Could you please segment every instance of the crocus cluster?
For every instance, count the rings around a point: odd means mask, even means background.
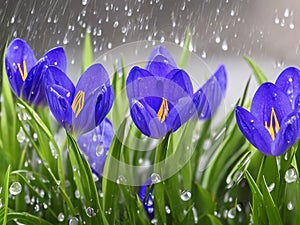
[[[144,69],[137,66],[133,67],[130,71],[126,82],[126,86],[128,98],[130,105],[130,111],[133,121],[144,135],[154,138],[160,138],[164,136],[169,132],[173,132],[190,119],[197,113],[200,119],[207,119],[211,117],[219,105],[226,89],[227,83],[227,77],[225,68],[222,64],[218,69],[202,87],[194,93],[191,79],[185,70],[178,68],[171,54],[164,48],[160,46],[152,51]]]
[[[284,153],[298,140],[300,132],[299,106],[300,92],[300,72],[297,68],[289,67],[284,70],[279,76],[274,84],[269,82],[263,83],[256,92],[253,98],[251,107],[249,111],[239,106],[236,107],[236,117],[237,123],[241,131],[248,140],[254,146],[264,154],[271,156],[278,156]]]

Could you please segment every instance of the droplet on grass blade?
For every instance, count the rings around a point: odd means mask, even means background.
[[[158,183],[161,182],[161,178],[159,174],[155,173],[152,173],[151,176],[152,184]]]
[[[180,196],[183,201],[187,201],[190,200],[190,199],[192,195],[190,191],[186,190],[182,191]]]
[[[287,207],[288,210],[290,211],[294,209],[294,206],[292,202],[290,202],[292,201],[288,202]]]
[[[72,217],[69,221],[69,225],[78,225],[79,221],[77,217]]]
[[[229,219],[234,219],[236,215],[236,208],[234,207],[229,210],[227,215]]]
[[[65,218],[64,214],[62,212],[58,214],[58,218],[57,218],[59,222],[63,222]]]
[[[291,183],[296,182],[298,178],[297,174],[295,170],[295,168],[291,167],[293,168],[288,169],[285,174],[285,180],[287,183]]]
[[[86,207],[86,213],[88,217],[92,217],[96,216],[96,212],[95,211],[92,207],[88,207],[87,209]]]
[[[21,193],[22,189],[22,185],[18,182],[13,182],[10,187],[9,190],[10,194],[15,195],[17,195]]]
[[[23,143],[26,139],[26,136],[24,131],[22,127],[20,127],[20,129],[17,135],[17,140],[19,143]]]

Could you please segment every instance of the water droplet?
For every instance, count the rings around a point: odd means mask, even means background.
[[[294,209],[294,206],[292,202],[290,202],[292,201],[288,202],[287,207],[289,211],[290,209],[290,211]]]
[[[286,17],[286,19],[289,15],[289,9],[287,7],[284,12],[284,17]]]
[[[117,178],[116,183],[119,184],[126,184],[127,180],[124,176],[121,175]]]
[[[267,187],[268,191],[268,192],[272,192],[273,191],[275,187],[275,183],[272,183]]]
[[[222,45],[222,49],[223,51],[227,51],[228,49],[228,45],[226,40],[223,40]]]
[[[21,193],[22,189],[22,185],[18,182],[13,182],[10,187],[9,190],[10,194],[15,195],[17,195]]]
[[[275,24],[279,24],[280,20],[277,14],[274,20]]]
[[[235,15],[235,11],[233,10],[231,10],[230,15],[233,17]]]
[[[11,22],[12,25],[15,21],[15,16],[12,16],[11,19],[10,23]]]
[[[69,221],[69,223],[67,224],[72,225],[78,225],[79,221],[77,217],[72,217]]]
[[[113,28],[117,28],[119,24],[118,20],[117,22],[116,20],[113,25]]]
[[[295,169],[293,167],[289,169],[288,169],[285,174],[285,180],[287,183],[291,183],[296,182],[298,177]]]
[[[111,49],[112,47],[112,43],[110,41],[108,44],[108,49]]]
[[[290,23],[289,27],[292,31],[295,27],[296,26],[292,23]]]
[[[82,0],[82,4],[83,6],[87,5],[88,1],[89,0]]]
[[[63,213],[59,213],[58,216],[58,218],[57,218],[59,222],[63,222],[65,218],[64,214]]]
[[[152,184],[158,183],[161,182],[161,178],[159,174],[155,173],[152,173],[151,176]]]
[[[19,143],[23,143],[25,141],[26,137],[25,133],[22,127],[20,127],[20,129],[17,135],[17,139]]]
[[[77,188],[77,191],[76,189],[74,194],[77,199],[81,198],[80,197],[80,192]]]
[[[92,217],[96,216],[96,214],[95,210],[91,207],[87,207],[86,209],[86,213],[88,217]]]
[[[168,208],[170,207],[166,205],[165,208],[166,214],[170,214],[171,212],[170,208]]]
[[[2,200],[0,197],[0,209],[1,209],[3,205]]]
[[[229,219],[234,219],[236,215],[236,208],[234,207],[229,210],[227,215]]]
[[[201,56],[202,58],[206,58],[207,56],[206,50],[205,52],[203,49]]]
[[[221,40],[219,36],[218,35],[215,39],[215,41],[216,43],[220,43]]]
[[[154,217],[151,221],[152,224],[157,224],[158,222],[159,221],[155,218]]]
[[[38,212],[40,211],[40,207],[39,204],[36,204],[34,208],[35,211]]]
[[[98,156],[99,157],[103,155],[104,151],[104,149],[103,144],[99,144],[96,149],[96,156]]]
[[[129,18],[132,14],[132,9],[129,9],[127,15]]]
[[[183,201],[187,201],[190,200],[190,199],[192,195],[190,191],[184,191],[186,190],[182,191],[180,196]]]

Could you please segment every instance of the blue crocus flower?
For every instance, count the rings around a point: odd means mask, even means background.
[[[49,66],[46,71],[46,80],[45,78],[46,93],[49,106],[52,113],[58,122],[69,132],[73,132],[77,135],[85,133],[93,129],[101,123],[112,107],[114,95],[107,72],[101,64],[94,64],[87,69],[81,76],[75,88],[72,82],[64,72],[58,68],[53,66]]]
[[[198,111],[200,119],[208,119],[216,110],[220,103],[226,89],[227,79],[225,67],[221,66],[216,72],[199,90],[194,93],[192,83],[188,74],[183,70],[178,68],[174,60],[168,51],[164,48],[160,46],[152,51],[148,60],[145,69],[135,66],[130,70],[126,83],[127,93],[130,105],[130,111],[133,121],[140,131],[147,136],[154,138],[160,138],[166,135],[167,132],[174,132],[183,124],[187,121]]]
[[[35,56],[33,52],[29,46],[23,39],[17,38],[12,41],[9,45],[6,51],[5,60],[6,66],[6,70],[9,80],[10,85],[15,95],[22,98],[29,103],[38,106],[42,106],[46,104],[47,100],[44,91],[43,81],[44,77],[45,71],[46,66],[51,65],[58,67],[65,72],[66,70],[66,58],[65,53],[62,47],[57,47],[52,49],[45,53],[41,59],[37,61]]]
[[[237,123],[241,131],[248,140],[254,146],[264,154],[271,156],[278,156],[286,152],[297,140],[299,136],[300,128],[299,112],[296,109],[298,105],[296,101],[299,96],[299,90],[294,89],[300,85],[299,72],[295,73],[296,69],[290,67],[283,71],[278,78],[275,84],[268,82],[262,84],[256,92],[253,98],[251,107],[249,111],[239,106],[236,107],[236,117]],[[292,92],[296,95],[291,94]]]
[[[154,218],[154,185],[151,185],[151,178],[148,178],[144,184],[143,184],[139,190],[138,195],[141,202],[142,203],[145,210],[151,220]],[[151,188],[150,189],[150,190],[147,189]]]
[[[77,142],[80,148],[85,154],[91,167],[94,174],[99,177],[103,175],[102,174],[105,162],[114,134],[112,123],[108,119],[104,119],[97,127],[87,133],[83,134],[78,137]]]

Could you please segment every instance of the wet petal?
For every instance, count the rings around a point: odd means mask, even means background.
[[[97,176],[101,176],[103,171],[104,166],[107,155],[109,149],[114,135],[114,131],[111,122],[107,119],[105,119],[101,124],[92,130],[78,137],[78,145],[88,158],[88,161],[91,167],[96,174]]]
[[[259,120],[261,124],[264,124],[266,121],[269,126],[271,115],[272,109],[273,107],[280,125],[282,120],[282,119],[292,111],[292,107],[289,99],[285,93],[280,90],[277,86],[271,83],[267,82],[261,85],[256,92],[254,96],[252,101],[251,110],[250,110],[254,117],[255,117]]]
[[[277,79],[275,85],[278,87],[285,93],[289,96],[291,103],[292,101],[292,104],[293,108],[295,103],[295,99],[300,93],[300,72],[297,68],[293,67],[289,67],[282,71],[281,73]]]
[[[74,98],[75,88],[73,83],[70,79],[62,70],[54,66],[49,66],[46,71],[44,79],[45,86],[56,84],[56,85],[64,87],[65,89],[69,91],[68,98],[68,99],[70,102],[70,104],[72,104],[73,96]]]
[[[70,91],[61,86],[54,84],[54,85],[46,87],[46,94],[48,102],[49,107],[52,113],[56,119],[67,131],[71,131],[72,121],[72,111],[71,106],[69,102],[68,96]]]
[[[113,91],[109,83],[108,75],[106,71],[103,66],[99,64],[96,64],[89,67],[84,73],[79,80],[76,89],[74,100],[72,104],[74,114],[73,119],[73,126],[75,133],[79,134],[87,132],[95,128],[105,117],[111,108],[113,101]],[[81,104],[80,108],[76,108],[76,98],[80,95],[82,96],[80,98]]]
[[[163,47],[161,46],[159,46],[156,48],[151,52],[146,65],[145,68],[147,70],[151,73],[156,76],[165,76],[172,70],[176,68],[177,68],[176,64],[173,58],[169,52]]]
[[[267,155],[272,155],[271,148],[272,142],[273,142],[271,137],[269,133],[265,127],[263,125],[260,120],[259,120],[253,115],[245,109],[241,107],[237,106],[236,109],[236,117],[237,123],[240,129],[243,134],[253,146],[254,146],[264,154]]]
[[[43,57],[46,61],[49,66],[52,65],[58,67],[64,72],[66,73],[67,63],[67,61],[64,49],[61,47],[57,47],[48,51]]]
[[[10,84],[15,95],[19,97],[20,95],[23,82],[26,78],[27,72],[29,72],[31,68],[35,65],[36,61],[37,61],[34,55],[34,54],[29,46],[24,40],[18,38],[16,39],[15,39],[11,42],[6,50],[5,60],[6,64],[6,69]]]
[[[293,112],[283,119],[280,129],[275,139],[274,143],[272,147],[272,152],[271,152],[273,156],[277,156],[281,155],[287,151],[289,147],[290,147],[297,141],[299,137],[300,125],[300,116],[299,112]]]
[[[127,80],[126,87],[129,103],[133,100],[146,98],[147,97],[158,97],[167,99],[171,104],[175,105],[180,98],[192,96],[189,92],[191,88],[188,84],[188,80],[187,82],[184,77],[183,79],[186,83],[180,84],[176,83],[182,80],[179,78],[174,80],[174,81],[168,78],[154,76],[146,70],[142,69],[138,67],[134,67],[130,72]],[[176,71],[175,73],[169,77],[175,77]],[[178,71],[178,75],[182,74],[182,71]],[[159,107],[160,105],[156,106]]]
[[[156,111],[150,106],[146,103],[146,101],[142,99],[142,100],[133,102],[131,107],[130,110],[131,116],[135,124],[141,132],[147,136],[154,138],[159,138],[165,136],[168,130],[167,127],[166,123],[162,123],[158,120]]]
[[[197,109],[199,115],[199,119],[209,119],[215,112],[219,106],[220,105],[225,93],[227,85],[227,76],[225,68],[222,64],[218,69],[204,85],[196,92],[195,91],[194,98],[195,106]]]
[[[171,73],[167,74],[166,78],[171,80],[172,81],[178,85],[171,86],[174,88],[176,88],[176,90],[172,90],[174,91],[177,91],[180,86],[185,92],[191,96],[193,95],[193,86],[191,80],[189,76],[184,70],[179,69],[175,69],[171,71],[169,72]],[[173,91],[171,90],[168,91],[172,92]]]

